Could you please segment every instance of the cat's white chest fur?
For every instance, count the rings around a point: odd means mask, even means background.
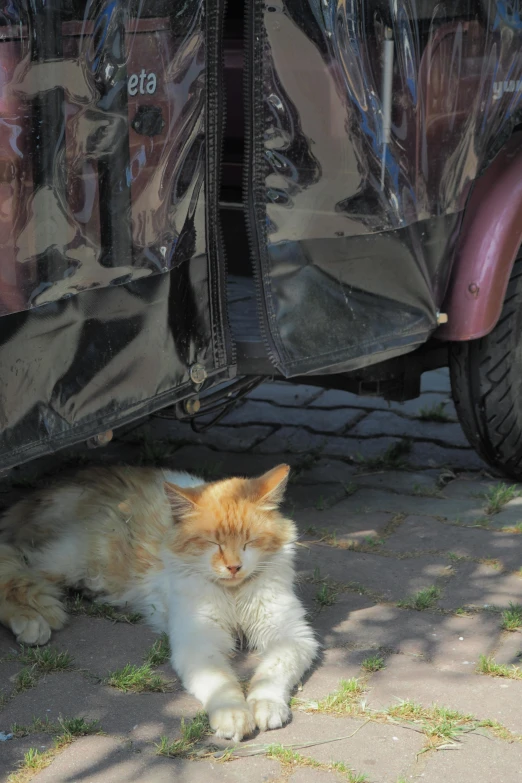
[[[274,627],[279,625],[278,618],[292,612],[291,607],[296,605],[293,587],[293,545],[287,545],[261,574],[233,589],[228,588],[204,578],[199,573],[191,573],[189,569],[169,552],[163,553],[164,569],[159,572],[148,574],[142,582],[129,590],[124,600],[135,606],[139,604],[141,611],[158,631],[167,631],[172,623],[181,631],[186,618],[200,618],[220,627],[229,634],[240,632],[247,636],[251,647],[262,651],[270,640]],[[302,616],[302,607],[298,604],[298,614]]]

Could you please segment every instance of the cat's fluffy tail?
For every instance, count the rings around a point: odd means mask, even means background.
[[[30,569],[16,549],[9,544],[0,543],[0,622],[10,628],[16,636],[18,642],[29,645],[38,645],[45,644],[51,636],[51,630],[57,630],[63,626],[67,616],[63,604],[60,599],[60,587],[43,574]]]

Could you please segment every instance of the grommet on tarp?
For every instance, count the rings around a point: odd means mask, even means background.
[[[196,385],[202,384],[207,378],[207,371],[201,364],[197,363],[190,368],[190,377],[193,383]]]
[[[200,411],[201,405],[200,399],[196,396],[185,400],[184,405],[185,412],[189,415],[194,415]]]

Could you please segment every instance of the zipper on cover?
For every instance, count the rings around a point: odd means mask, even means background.
[[[215,125],[207,135],[206,141],[207,151],[206,155],[207,163],[206,170],[208,186],[206,196],[207,227],[214,227],[207,233],[215,240],[210,250],[219,291],[212,290],[211,303],[212,303],[211,324],[214,336],[214,344],[219,346],[222,357],[215,357],[217,365],[227,363],[236,366],[236,349],[229,320],[227,290],[228,264],[222,229],[219,203],[223,170],[224,138],[226,123],[226,106],[224,80],[225,61],[223,40],[224,34],[224,25],[227,8],[227,0],[210,1],[206,0],[207,78],[207,130],[211,116],[215,118]],[[213,136],[217,141],[212,145]],[[223,322],[224,334],[220,326]]]
[[[263,285],[263,266],[261,254],[266,250],[266,208],[259,221],[255,210],[259,194],[265,198],[265,160],[263,134],[257,123],[263,124],[263,51],[264,45],[263,24],[264,0],[246,0],[244,77],[243,81],[245,122],[244,130],[245,138],[245,146],[243,180],[243,197],[246,228],[252,263],[255,283],[258,319],[265,349],[270,360],[276,368],[281,369],[281,364],[277,350],[273,342],[268,322],[269,316],[266,309]],[[256,57],[259,65],[256,69]]]

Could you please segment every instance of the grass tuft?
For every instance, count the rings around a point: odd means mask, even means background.
[[[433,585],[424,589],[404,600],[398,602],[397,606],[401,608],[407,608],[421,611],[429,609],[434,607],[442,595],[440,588]]]
[[[484,512],[488,515],[493,515],[500,512],[504,505],[520,495],[520,491],[514,486],[501,483],[493,487],[492,487],[486,492],[480,495],[480,496],[485,502]]]
[[[442,498],[443,494],[438,487],[434,485],[430,486],[424,486],[418,483],[414,483],[412,487],[412,491],[413,495],[423,497]]]
[[[67,602],[67,609],[72,614],[106,619],[111,621],[131,624],[135,624],[141,621],[142,617],[140,613],[136,612],[128,612],[120,611],[108,604],[94,601],[85,600],[83,596],[79,593],[73,593]]]
[[[502,630],[515,631],[522,627],[522,605],[516,604],[509,602],[509,608],[503,611],[502,616]]]
[[[516,665],[497,664],[492,656],[480,655],[476,671],[480,673],[491,676],[512,679],[522,679],[522,669]]]
[[[155,641],[150,650],[145,657],[144,663],[152,667],[161,665],[167,662],[170,656],[170,647],[167,635],[163,632],[160,637]]]
[[[439,422],[447,422],[452,421],[452,417],[445,411],[446,402],[438,402],[429,407],[421,407],[418,414],[418,418],[424,421]]]
[[[198,712],[194,718],[188,722],[182,719],[181,724],[181,735],[179,739],[171,741],[166,736],[162,736],[159,743],[156,744],[157,754],[171,758],[190,758],[195,746],[205,737],[212,733],[207,715],[203,712]]]
[[[393,706],[386,711],[389,717],[418,725],[426,737],[426,749],[431,749],[447,743],[458,742],[463,734],[473,731],[477,728],[478,723],[470,714],[463,714],[454,710],[436,705],[426,708],[411,701],[403,701]]]
[[[304,706],[307,711],[339,715],[351,714],[358,711],[361,698],[365,692],[365,688],[359,679],[354,678],[340,680],[337,690],[327,696],[323,699],[317,702],[309,702]]]
[[[486,517],[482,518],[480,518],[476,519],[471,527],[477,527],[483,529],[489,529],[490,527],[490,519]],[[454,520],[455,524],[460,524],[459,520]]]
[[[140,447],[140,460],[141,465],[162,466],[172,457],[179,447],[178,443],[175,444],[170,442],[160,441],[144,438]]]
[[[482,728],[487,728],[498,738],[511,742],[522,742],[522,736],[516,735],[497,721],[489,720],[480,720],[469,714],[464,714],[452,709],[434,704],[428,708],[409,700],[399,702],[385,709],[370,709],[361,698],[365,689],[357,679],[341,681],[337,690],[318,702],[301,700],[296,698],[292,699],[292,706],[307,712],[321,712],[339,717],[348,716],[374,722],[412,725],[425,736],[426,743],[423,752],[452,743],[458,742],[463,734]]]
[[[60,717],[58,721],[60,729],[60,733],[57,738],[57,743],[61,745],[64,743],[68,744],[78,737],[101,733],[100,725],[98,720],[87,720],[83,717],[65,718]]]
[[[361,665],[362,669],[367,672],[371,673],[376,672],[385,668],[385,662],[383,658],[378,656],[370,656],[363,661]]]
[[[356,460],[359,468],[373,471],[387,469],[398,469],[405,468],[408,464],[407,457],[410,455],[412,448],[411,440],[403,439],[392,444],[381,454],[374,457],[364,457],[361,455],[357,455]]]
[[[352,496],[358,490],[358,486],[356,483],[352,482],[347,482],[349,483],[343,483],[342,485],[344,489],[346,496]]]
[[[73,663],[73,657],[66,651],[58,651],[51,646],[45,647],[22,647],[18,660],[27,665],[31,665],[38,673],[43,674],[60,671],[64,671],[71,668]]]
[[[60,717],[57,725],[52,723],[47,720],[35,719],[29,728],[14,724],[13,727],[15,736],[25,736],[32,731],[51,733],[55,734],[54,741],[54,747],[42,752],[35,748],[31,748],[25,753],[22,761],[19,765],[19,769],[8,777],[7,783],[26,783],[36,774],[50,765],[58,753],[73,742],[77,737],[101,733],[98,721],[88,721],[81,717],[69,718]]]
[[[321,494],[317,500],[315,504],[315,508],[320,511],[328,510],[332,504],[332,500],[326,498]]]
[[[382,538],[377,538],[370,536],[365,536],[363,545],[372,549],[380,547],[385,544],[385,540]]]
[[[141,666],[128,664],[121,669],[111,672],[104,682],[111,687],[126,692],[138,693],[149,692],[165,692],[168,688],[169,684],[159,675],[154,673],[150,664],[146,663]]]
[[[305,756],[297,752],[290,747],[286,747],[280,744],[267,745],[266,752],[266,757],[277,761],[284,767],[290,768],[301,767],[310,767],[327,771],[334,770],[341,775],[350,783],[367,783],[368,778],[364,775],[358,775],[345,764],[341,762],[322,763],[311,757]]]
[[[28,690],[36,686],[39,679],[32,669],[22,669],[17,675],[15,680],[14,693],[17,694]]]
[[[320,586],[317,592],[315,597],[315,601],[322,607],[326,607],[331,606],[335,603],[338,593],[334,587],[326,582]]]
[[[306,702],[301,699],[293,699],[291,705],[306,712],[321,712],[341,717],[346,715],[378,723],[393,723],[413,726],[424,735],[426,742],[423,752],[446,746],[456,747],[455,743],[459,742],[463,735],[478,729],[489,729],[494,736],[509,742],[522,742],[522,736],[515,734],[495,720],[479,720],[472,715],[462,713],[452,709],[434,704],[429,707],[425,707],[412,701],[401,701],[385,709],[369,709],[361,698],[365,689],[358,680],[341,680],[337,690],[319,702]]]
[[[24,755],[24,759],[23,764],[27,769],[38,770],[42,769],[42,763],[43,759],[46,754],[41,752],[34,748],[30,748]],[[43,765],[47,767],[47,764]]]
[[[502,532],[504,532],[516,534],[522,534],[522,522],[520,522],[516,524],[511,526],[503,526],[502,528]]]
[[[466,559],[465,558],[465,557],[456,553],[450,551],[447,554],[448,559],[453,562],[460,562]]]

